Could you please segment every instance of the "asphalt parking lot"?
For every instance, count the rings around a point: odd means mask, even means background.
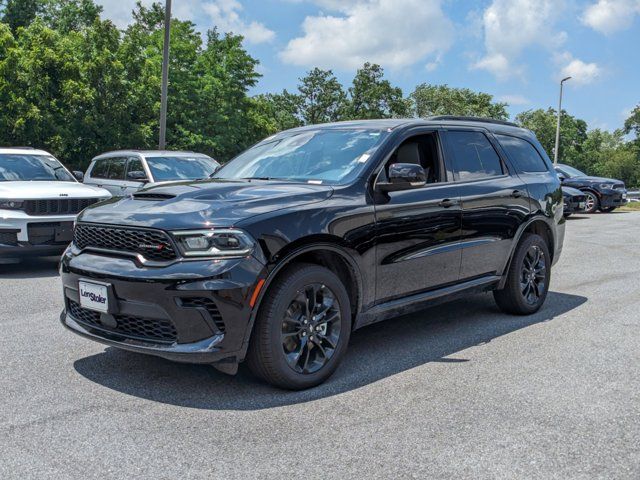
[[[317,389],[296,393],[280,391],[258,382],[244,368],[233,378],[205,366],[180,365],[95,344],[64,330],[57,320],[63,303],[54,259],[0,267],[0,355],[0,478],[273,478],[629,478],[640,479],[640,212],[574,217],[568,221],[564,252],[552,275],[551,292],[544,308],[532,317],[512,317],[499,313],[489,295],[480,295],[366,328],[354,334],[345,362],[334,377]]]

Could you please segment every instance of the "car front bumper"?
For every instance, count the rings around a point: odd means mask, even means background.
[[[31,216],[22,211],[0,210],[0,258],[18,258],[28,256],[60,255],[71,241],[73,225],[76,215],[59,215]]]
[[[605,208],[618,207],[627,204],[627,194],[626,190],[622,190],[608,189],[600,192],[600,207]]]
[[[263,265],[253,257],[241,259],[214,261],[210,260],[184,261],[161,267],[146,267],[136,264],[134,259],[114,257],[85,252],[79,253],[72,244],[63,256],[60,268],[65,304],[60,320],[65,327],[79,335],[101,343],[128,350],[157,356],[176,361],[192,363],[215,363],[225,360],[236,362],[243,360],[251,328],[252,314],[250,299],[259,280],[265,273]],[[109,312],[104,314],[80,307],[79,280],[110,285]]]

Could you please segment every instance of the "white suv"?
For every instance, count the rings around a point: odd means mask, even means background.
[[[73,223],[78,213],[89,205],[112,197],[108,191],[79,183],[69,171],[48,152],[29,148],[0,148],[0,263],[6,263],[25,256],[34,255],[39,256],[60,254],[72,240]]]
[[[124,150],[110,152],[99,155],[92,160],[84,178],[84,183],[98,186],[107,189],[115,196],[121,197],[134,193],[146,185],[163,182],[196,180],[207,178],[220,167],[219,163],[205,154],[183,151],[154,151]]]

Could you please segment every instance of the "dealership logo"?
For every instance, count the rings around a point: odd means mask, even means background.
[[[106,298],[102,295],[91,292],[81,289],[80,293],[82,297],[88,298],[89,299],[93,302],[104,304],[106,303]]]

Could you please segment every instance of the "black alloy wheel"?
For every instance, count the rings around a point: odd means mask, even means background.
[[[295,296],[285,312],[282,324],[282,346],[288,364],[295,372],[307,374],[317,372],[329,361],[334,354],[340,337],[341,321],[341,316],[339,303],[330,288],[323,284],[312,283],[297,291]]]
[[[341,280],[330,270],[317,264],[293,264],[281,272],[269,287],[260,306],[246,359],[249,367],[253,373],[272,384],[283,388],[295,390],[313,387],[323,382],[336,370],[346,350],[351,330],[351,308],[348,294]]]
[[[547,296],[550,279],[551,258],[548,246],[544,239],[536,234],[525,234],[520,241],[512,258],[503,288],[493,292],[495,300],[500,309],[507,313],[522,315],[532,314],[542,306]]]
[[[530,305],[535,305],[539,300],[541,296],[546,290],[546,260],[545,255],[541,248],[535,244],[530,246],[525,255],[521,267],[521,292],[526,302]]]

